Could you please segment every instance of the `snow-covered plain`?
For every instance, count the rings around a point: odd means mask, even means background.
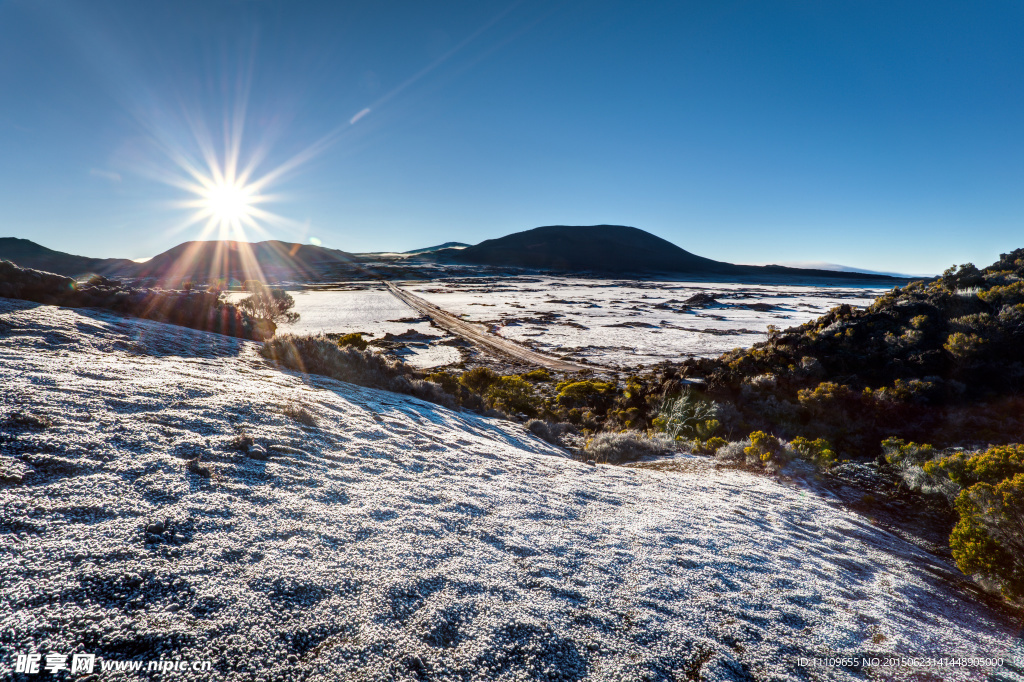
[[[697,356],[715,356],[737,347],[747,347],[764,339],[769,325],[787,328],[814,319],[842,302],[865,307],[885,290],[880,288],[807,286],[728,283],[583,279],[563,277],[525,277],[503,276],[450,279],[401,283],[404,288],[469,321],[482,323],[499,335],[556,356],[623,368]],[[300,334],[363,332],[368,339],[412,331],[438,337],[432,341],[407,344],[399,353],[402,360],[423,369],[461,362],[463,356],[447,342],[453,338],[401,302],[377,283],[341,283],[332,288],[292,291],[300,318],[295,324],[283,324],[280,331]],[[688,306],[683,302],[699,293],[711,296],[716,302]]]
[[[420,368],[436,367],[460,362],[462,356],[457,349],[440,343],[454,338],[445,331],[432,326],[428,318],[419,317],[419,313],[411,309],[377,283],[340,283],[337,288],[290,291],[296,302],[293,310],[301,315],[297,322],[280,324],[280,333],[305,334],[362,332],[367,340],[379,339],[388,333],[398,335],[412,330],[420,334],[438,337],[433,341],[406,344],[397,355],[405,362]],[[238,300],[246,294],[231,293],[226,296],[229,301]]]
[[[626,367],[697,356],[715,356],[737,347],[747,347],[764,340],[769,324],[785,329],[814,319],[841,303],[866,307],[886,289],[850,286],[836,287],[730,283],[582,279],[561,277],[503,277],[457,279],[404,285],[414,293],[467,320],[488,324],[503,336],[547,352],[606,365]],[[715,303],[685,305],[685,301],[700,293],[714,298]]]
[[[691,459],[678,471],[582,465],[513,424],[452,411],[414,399],[278,370],[258,356],[256,344],[150,322],[0,299],[0,568],[0,676],[8,676],[17,653],[84,652],[115,660],[211,660],[210,679],[657,680],[1024,679],[1021,668],[929,667],[926,658],[1024,656],[1017,628],[1005,616],[969,596],[955,570],[812,490]],[[869,669],[800,663],[801,657],[915,657],[914,665]],[[229,447],[243,429],[267,452],[260,460]],[[286,404],[304,404],[319,425],[303,426],[281,412]],[[13,424],[9,418],[21,412],[54,421],[48,429]],[[195,456],[213,471],[207,478],[185,466]]]

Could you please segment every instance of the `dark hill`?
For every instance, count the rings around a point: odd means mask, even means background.
[[[333,266],[355,266],[360,260],[349,253],[324,247],[272,240],[255,243],[231,241],[193,241],[183,243],[137,266],[136,277],[153,279],[172,287],[185,280],[204,282],[221,279],[258,279],[266,281],[277,279],[317,279]]]
[[[612,272],[645,271],[688,272],[729,272],[734,266],[694,255],[667,241],[637,228],[622,226],[599,225],[595,226],[547,226],[488,240],[464,249],[439,252],[446,259],[454,262],[571,271],[590,270]]]
[[[105,258],[92,258],[74,255],[50,249],[26,239],[14,238],[0,238],[0,260],[8,260],[23,268],[29,268],[71,277],[79,277],[90,274],[115,275],[129,273],[137,265],[129,259]]]
[[[451,241],[439,245],[403,252],[403,254],[415,255],[433,252],[445,249],[449,249],[461,247],[468,247],[469,245],[464,243]]]
[[[448,249],[435,252],[432,257],[444,262],[531,268],[575,272],[585,271],[615,273],[651,273],[742,276],[775,280],[783,279],[882,280],[895,283],[907,280],[866,273],[794,268],[775,265],[763,266],[737,265],[697,256],[659,237],[634,227],[610,225],[590,226],[545,226],[485,241],[461,250]]]

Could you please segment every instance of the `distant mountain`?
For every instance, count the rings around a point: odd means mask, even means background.
[[[663,239],[634,227],[607,225],[590,226],[545,226],[485,241],[460,250],[440,251],[435,255],[454,262],[571,271],[588,270],[610,272],[656,271],[677,272],[728,272],[735,266],[694,255]]]
[[[882,271],[877,271],[832,263],[813,261],[815,262],[796,261],[794,262],[784,262],[777,264],[786,267],[805,269],[824,270],[828,271],[858,273],[872,275],[882,275],[900,278],[908,278],[913,276],[902,273]]]
[[[266,281],[277,279],[317,279],[333,266],[357,266],[360,259],[346,252],[318,246],[270,240],[256,243],[232,241],[197,241],[185,242],[142,263],[134,264],[136,278],[151,278],[165,285],[174,286],[185,280],[204,282],[220,279],[236,279],[240,281],[255,279]]]
[[[79,277],[91,274],[101,274],[107,276],[118,275],[131,272],[136,264],[129,259],[105,258],[92,258],[74,255],[50,249],[26,239],[14,238],[0,238],[0,260],[8,260],[22,267],[45,271],[72,277]]]
[[[737,265],[705,258],[691,253],[659,237],[634,227],[611,225],[581,226],[562,226],[540,227],[490,240],[460,250],[444,249],[424,255],[443,262],[519,267],[573,272],[632,273],[652,273],[704,275],[745,276],[775,279],[871,279],[896,280],[887,276],[856,272],[842,272],[818,269],[791,268],[777,265],[761,266]]]
[[[469,244],[451,241],[453,242],[447,242],[439,245],[403,252],[403,254],[413,255],[433,252],[445,249],[461,249],[470,246]]]

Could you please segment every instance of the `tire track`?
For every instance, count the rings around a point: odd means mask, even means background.
[[[534,351],[515,342],[487,332],[474,323],[467,322],[422,298],[400,288],[390,281],[384,281],[385,285],[392,294],[404,303],[418,312],[429,317],[439,326],[490,353],[510,357],[521,362],[559,371],[572,372],[587,370],[601,370],[605,368],[592,365],[588,366],[559,359]]]

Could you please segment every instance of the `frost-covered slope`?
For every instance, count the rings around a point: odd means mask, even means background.
[[[1024,653],[1010,622],[962,593],[958,576],[932,558],[814,493],[695,460],[685,474],[581,465],[510,424],[457,413],[417,400],[321,379],[309,381],[267,366],[250,343],[152,323],[0,299],[0,419],[24,412],[54,420],[51,428],[37,429],[25,420],[2,427],[0,500],[0,671],[9,671],[16,653],[85,651],[107,660],[210,659],[217,679],[602,679],[864,679],[856,669],[802,667],[800,656],[997,656]],[[990,671],[968,667],[907,668],[872,673],[884,678],[930,673],[933,679],[981,679]],[[265,462],[227,448],[241,426],[269,451]],[[290,400],[302,403],[319,418],[319,427],[303,427],[280,412]],[[189,470],[184,462],[198,455],[214,472],[209,479]],[[159,536],[145,532],[156,521],[164,525]],[[1022,679],[1005,667],[1001,678]]]

